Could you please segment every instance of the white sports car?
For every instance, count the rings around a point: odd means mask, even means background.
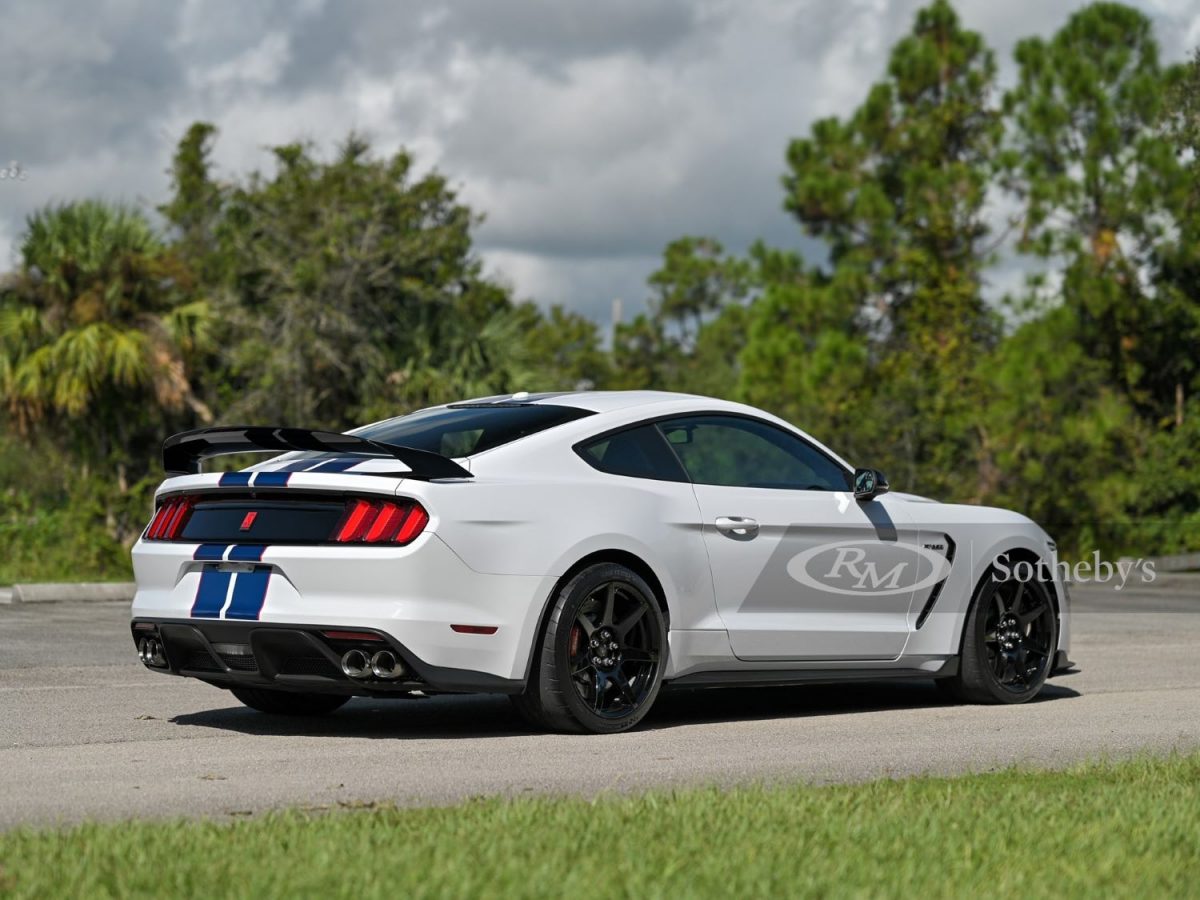
[[[282,427],[219,427],[173,435],[162,448],[168,477],[157,492],[157,512],[133,550],[137,589],[132,609],[132,635],[146,667],[227,688],[246,705],[270,713],[309,714],[333,711],[352,697],[480,691],[509,694],[522,715],[540,726],[565,731],[616,732],[637,724],[663,687],[791,684],[870,679],[934,679],[961,700],[1014,704],[1035,696],[1050,673],[1068,667],[1069,603],[1050,538],[1028,517],[998,509],[946,504],[888,491],[881,472],[853,467],[789,423],[749,406],[698,396],[639,391],[504,395],[431,408],[341,434]],[[222,454],[287,451],[242,471],[201,473],[202,460]]]

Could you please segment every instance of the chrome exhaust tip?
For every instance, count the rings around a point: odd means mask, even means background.
[[[374,654],[370,661],[370,667],[373,674],[377,677],[384,680],[393,680],[401,677],[406,671],[393,652],[385,650]]]
[[[167,663],[161,642],[155,637],[147,637],[139,640],[137,647],[140,660],[148,667],[165,668]]]
[[[366,653],[358,649],[353,649],[346,652],[341,659],[341,667],[344,674],[352,679],[362,679],[368,677],[371,673],[371,662]]]

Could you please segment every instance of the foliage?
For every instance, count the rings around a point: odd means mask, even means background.
[[[834,786],[710,787],[595,799],[539,798],[474,800],[451,807],[401,809],[389,806],[318,814],[290,811],[227,824],[210,821],[134,822],[84,825],[61,831],[16,830],[0,836],[0,891],[11,897],[205,897],[320,896],[387,897],[687,897],[1052,895],[1065,898],[1104,895],[1192,895],[1200,854],[1200,756],[1083,765],[1064,772],[1004,771],[951,778],[923,777]],[[602,852],[595,851],[596,835],[604,835]]]
[[[110,514],[142,525],[150,509],[152,484],[146,481],[117,496],[109,479],[95,473],[80,471],[75,461],[48,439],[22,440],[0,437],[0,548],[0,584],[35,581],[128,580],[131,572],[128,550],[106,525]]]
[[[649,301],[649,311],[617,329],[613,350],[613,375],[604,386],[616,389],[636,389],[651,386],[668,390],[683,390],[720,395],[728,393],[731,385],[737,382],[736,357],[743,339],[744,313],[740,306],[751,290],[751,268],[743,261],[726,255],[721,243],[708,237],[684,237],[673,242],[664,250],[663,265],[648,278],[655,295]]]
[[[1148,415],[1162,415],[1174,405],[1176,383],[1195,369],[1184,351],[1196,333],[1194,303],[1175,294],[1156,290],[1152,254],[1169,226],[1169,204],[1181,174],[1174,146],[1161,139],[1158,126],[1178,70],[1161,66],[1150,22],[1139,12],[1115,3],[1098,3],[1076,12],[1050,41],[1032,37],[1019,43],[1014,53],[1020,72],[1018,86],[1004,98],[1012,122],[1012,146],[1003,158],[1007,184],[1025,208],[1021,248],[1062,261],[1061,299],[1075,312],[1077,341],[1088,356],[1104,361],[1108,380]]]
[[[975,493],[975,486],[961,477],[974,452],[973,399],[979,393],[973,362],[994,341],[996,324],[981,298],[981,272],[988,259],[988,226],[984,208],[992,161],[1001,131],[1000,117],[989,102],[995,76],[994,58],[977,33],[962,29],[949,3],[939,0],[917,14],[913,31],[893,48],[886,78],[869,89],[865,102],[844,121],[829,118],[815,123],[810,137],[791,142],[785,179],[786,205],[807,233],[827,242],[830,262],[812,274],[807,287],[792,293],[792,301],[842,320],[832,340],[821,340],[823,354],[848,352],[859,357],[882,395],[864,399],[872,431],[855,443],[876,448],[876,462],[892,469],[901,484],[919,483],[940,496],[963,499]],[[748,388],[757,395],[756,382],[774,377],[770,367],[747,371]],[[747,354],[768,361],[778,354],[750,346]],[[758,330],[760,339],[773,344],[772,330]],[[872,339],[865,356],[856,335]],[[845,321],[852,308],[858,321]]]
[[[31,217],[21,249],[21,266],[0,290],[0,398],[17,433],[60,441],[76,453],[93,472],[110,472],[115,489],[103,505],[105,519],[114,539],[125,540],[140,531],[141,515],[132,520],[123,512],[130,486],[153,466],[153,450],[161,435],[194,418],[211,419],[211,414],[194,386],[189,362],[208,343],[212,321],[209,305],[194,294],[188,266],[155,235],[142,215],[124,208],[86,201],[45,210]]]
[[[1076,10],[1055,34],[1017,43],[1015,84],[998,97],[995,58],[979,34],[964,28],[948,0],[933,0],[890,52],[883,76],[846,115],[818,121],[786,147],[783,206],[821,249],[807,258],[792,248],[757,245],[731,254],[714,237],[686,236],[670,242],[649,282],[647,311],[617,329],[611,349],[603,349],[596,324],[562,308],[541,309],[484,274],[472,240],[480,215],[462,202],[444,174],[421,170],[406,149],[381,158],[352,133],[328,160],[304,143],[275,146],[270,170],[215,176],[215,127],[197,122],[183,135],[172,161],[161,234],[138,211],[89,200],[48,208],[29,218],[18,269],[0,279],[0,416],[7,456],[45,450],[54,490],[8,473],[1,519],[11,545],[9,573],[36,572],[58,522],[53,511],[70,507],[80,567],[100,572],[141,527],[163,435],[211,421],[254,421],[340,428],[448,400],[520,390],[662,388],[740,399],[785,416],[854,462],[887,470],[893,487],[943,499],[1010,506],[1041,521],[1068,552],[1151,553],[1200,548],[1200,484],[1194,462],[1200,407],[1200,56],[1187,65],[1164,65],[1149,19],[1132,8],[1104,1]],[[1024,287],[998,302],[984,291],[999,259],[1029,273]]]

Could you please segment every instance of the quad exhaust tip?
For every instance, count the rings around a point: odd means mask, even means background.
[[[378,678],[385,680],[393,680],[402,676],[405,671],[403,666],[392,651],[383,650],[375,653],[371,660],[371,671]]]
[[[347,677],[358,680],[368,679],[372,676],[381,680],[397,680],[407,673],[402,663],[392,651],[382,649],[371,656],[361,649],[351,649],[341,656],[341,669]]]
[[[139,657],[146,666],[157,668],[167,668],[167,662],[161,641],[156,637],[145,637],[140,639],[137,646]]]
[[[371,674],[370,661],[366,653],[358,649],[353,649],[348,651],[342,656],[341,667],[344,674],[351,678],[358,679],[366,678]]]

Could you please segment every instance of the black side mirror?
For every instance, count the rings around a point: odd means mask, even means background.
[[[869,468],[856,468],[854,476],[854,495],[856,500],[866,501],[888,492],[889,486],[886,478],[882,472]]]

